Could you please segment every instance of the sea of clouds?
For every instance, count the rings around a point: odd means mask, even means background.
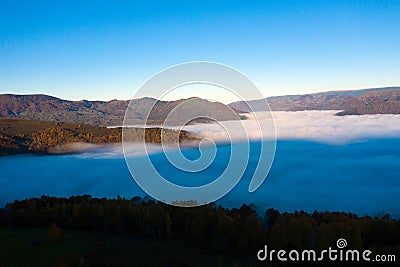
[[[200,138],[208,138],[213,140],[217,143],[222,142],[233,141],[256,140],[262,138],[269,139],[275,136],[277,140],[306,140],[324,144],[335,145],[343,145],[360,142],[372,139],[400,137],[400,115],[386,114],[354,116],[336,116],[337,111],[302,111],[292,112],[279,111],[271,113],[250,113],[244,115],[249,119],[238,121],[224,121],[216,123],[200,123],[186,126],[182,128],[194,134]],[[123,149],[121,144],[113,144],[99,145],[78,143],[74,143],[59,147],[53,152],[68,153],[79,153],[79,157],[93,157],[102,158],[123,157]],[[166,150],[177,148],[166,145],[162,146],[158,144],[146,144],[146,150],[143,145],[132,143],[124,148],[126,155],[130,157],[143,156],[151,154],[159,153]],[[265,123],[271,122],[272,117],[275,125],[275,129],[269,129],[261,134],[259,125]],[[242,129],[246,129],[244,133]]]
[[[368,140],[368,139],[383,138],[400,137],[400,115],[386,114],[354,116],[336,116],[337,111],[303,111],[293,112],[278,111],[271,113],[275,124],[277,140],[308,140],[326,144],[341,145]],[[230,138],[234,140],[243,136],[240,130],[239,124],[243,124],[250,140],[259,139],[262,135],[265,139],[273,137],[273,131],[268,131],[263,136],[258,125],[272,118],[270,113],[257,113],[255,114],[244,114],[249,120],[235,121],[229,121],[211,124],[202,124],[188,125],[184,129],[221,142]],[[229,133],[224,129],[229,128]],[[231,129],[238,129],[237,131]]]
[[[339,117],[334,115],[336,111],[301,111],[299,112],[274,112],[273,116],[276,124],[277,142],[275,159],[270,172],[263,184],[255,193],[248,193],[248,188],[252,175],[252,171],[258,163],[257,153],[251,154],[248,163],[248,170],[237,186],[227,195],[217,202],[227,207],[238,207],[244,203],[254,203],[261,215],[266,208],[273,207],[282,211],[305,210],[309,212],[316,210],[342,211],[373,215],[386,212],[400,217],[400,208],[396,200],[400,193],[399,166],[400,156],[400,115],[371,115]],[[50,156],[20,155],[0,158],[1,173],[0,186],[3,190],[0,196],[0,207],[9,201],[35,196],[47,195],[64,196],[87,194],[99,197],[115,197],[119,195],[126,197],[146,195],[132,180],[123,158],[123,150],[121,144],[105,145],[92,145],[77,143],[64,148],[66,152],[77,153],[73,155]],[[220,174],[229,154],[223,147],[212,168],[208,168],[204,173],[185,173],[169,165],[161,156],[162,146],[155,144],[146,144],[146,150],[139,144],[132,144],[124,149],[128,156],[137,157],[153,154],[152,159],[155,165],[174,182],[207,182]],[[202,124],[188,125],[184,129],[218,141],[224,141],[228,136],[223,126],[229,124],[229,134],[233,140],[242,138],[239,130],[242,122],[251,139],[261,138],[254,114],[247,114],[249,120],[221,122],[222,126],[218,124]],[[257,114],[261,121],[268,118],[268,114]]]

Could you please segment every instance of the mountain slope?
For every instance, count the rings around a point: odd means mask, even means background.
[[[46,95],[24,95],[2,94],[0,98],[0,118],[16,118],[47,121],[67,122],[100,126],[113,126],[122,125],[125,114],[129,101],[120,100],[102,101],[69,101]],[[400,87],[391,87],[389,88],[377,88],[349,91],[335,91],[301,95],[278,96],[266,98],[272,110],[277,111],[322,110],[338,110],[337,115],[386,114],[400,114]],[[160,101],[147,97],[133,100],[130,113],[130,124],[144,124],[146,111],[154,105],[152,112],[149,114],[148,123],[162,123],[172,110],[189,99],[183,99],[175,101]],[[228,111],[224,103],[212,102],[198,98],[190,98],[191,102],[181,111],[182,119],[186,118],[195,117],[201,109],[204,114],[217,120],[235,120],[238,116]],[[232,109],[243,112],[250,111],[246,103],[242,101],[229,104]],[[255,111],[263,110],[264,100],[254,100],[250,103],[255,106]]]
[[[111,125],[118,122],[121,123],[128,101],[113,100],[108,102],[98,101],[88,101],[84,100],[80,101],[69,101],[46,95],[18,95],[6,94],[4,95],[0,95],[0,117],[9,118],[18,118],[49,121],[60,121],[76,123],[85,123],[100,126]]]
[[[126,109],[130,101],[117,100],[107,101],[89,101],[85,100],[79,101],[69,101],[46,95],[21,95],[5,94],[0,96],[0,118],[18,118],[35,120],[68,122],[82,124],[89,124],[99,126],[109,126],[122,125]],[[161,123],[174,108],[185,101],[185,99],[174,101],[160,101],[150,98],[142,98],[138,99],[134,99],[131,106],[133,117],[131,121],[137,124],[143,124],[146,118],[144,114],[154,105],[154,107],[148,118],[150,123]],[[186,116],[195,115],[199,110],[203,110],[208,115],[219,120],[232,120],[237,119],[232,113],[226,112],[226,106],[221,103],[213,102],[198,98],[191,98],[191,105],[187,105],[183,111]]]
[[[121,128],[115,128],[111,129],[92,125],[45,121],[20,119],[0,118],[0,156],[5,155],[28,153],[64,153],[73,151],[68,148],[67,144],[78,143],[107,144],[105,143],[120,143],[122,140],[122,132]],[[153,127],[155,128],[137,129],[129,129],[134,132],[129,136],[131,142],[144,141],[151,143],[161,143],[161,137],[166,143],[193,141],[197,139],[188,132],[183,130],[164,129]]]
[[[272,111],[288,111],[311,110],[342,110],[336,115],[351,115],[374,114],[400,114],[400,87],[391,87],[389,88],[378,88],[349,91],[335,91],[302,95],[294,95],[270,97],[267,100]],[[249,106],[244,102],[240,101],[229,104],[229,106],[243,112],[249,112]],[[263,106],[265,102],[262,100],[249,101],[256,111],[264,110]]]

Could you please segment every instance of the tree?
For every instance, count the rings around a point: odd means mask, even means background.
[[[52,223],[49,228],[48,231],[48,238],[54,240],[59,240],[64,238],[64,231],[59,227],[57,227],[55,223]]]

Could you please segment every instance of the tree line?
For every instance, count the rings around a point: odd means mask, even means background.
[[[370,249],[376,252],[393,253],[398,253],[400,246],[400,222],[387,215],[380,217],[358,216],[353,214],[340,212],[315,212],[311,214],[301,211],[281,213],[274,209],[269,209],[261,216],[255,212],[251,205],[244,204],[239,208],[228,209],[214,204],[193,208],[180,208],[138,197],[126,199],[120,197],[116,199],[94,198],[88,195],[66,198],[46,197],[17,200],[0,209],[0,225],[6,225],[12,227],[52,227],[55,232],[65,229],[73,229],[94,232],[117,233],[127,233],[143,237],[148,237],[160,239],[186,239],[206,241],[210,248],[217,250],[243,252],[253,252],[261,248],[266,244],[275,249],[313,249],[320,250],[336,246],[336,240],[343,237],[347,240],[349,248],[358,249]]]

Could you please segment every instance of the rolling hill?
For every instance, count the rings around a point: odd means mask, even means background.
[[[75,143],[108,144],[106,143],[121,143],[122,139],[122,132],[121,128],[108,128],[91,125],[70,123],[20,119],[4,118],[0,118],[0,156],[6,155],[28,153],[40,153],[44,154],[51,153],[65,153],[70,152],[65,149],[64,145]],[[193,141],[197,139],[188,132],[184,130],[163,129],[155,127],[153,128],[146,128],[145,130],[132,128],[132,132],[129,136],[129,140],[133,142],[142,141],[153,143],[160,143],[162,140],[167,143]]]
[[[99,126],[122,126],[125,114],[129,101],[125,100],[97,101],[82,100],[78,101],[69,101],[46,95],[25,95],[3,94],[0,98],[0,118],[15,118],[46,121],[66,122]],[[338,110],[337,115],[389,114],[400,114],[400,87],[389,87],[385,88],[376,88],[346,91],[334,91],[301,95],[276,96],[266,98],[272,111],[328,110]],[[161,101],[147,97],[138,99],[134,99],[130,108],[130,124],[144,124],[146,111],[154,105],[153,109],[148,118],[147,123],[154,124],[161,124],[173,109],[188,99],[182,99],[175,101]],[[183,118],[189,118],[196,115],[200,109],[208,116],[220,121],[238,119],[237,115],[227,111],[226,105],[194,97],[190,98],[191,102],[181,112]],[[231,103],[228,106],[238,112],[250,112],[249,107],[244,101]],[[263,110],[264,100],[251,100],[251,104],[255,107],[255,111]]]
[[[312,110],[338,110],[337,115],[352,115],[375,114],[400,114],[400,87],[389,87],[387,88],[376,88],[359,90],[343,91],[334,91],[302,95],[275,96],[266,98],[272,111],[289,111]],[[242,101],[229,104],[230,107],[243,112],[250,112],[249,106],[245,102]],[[262,100],[254,100],[249,101],[256,111],[264,110],[263,106],[265,102]]]
[[[46,95],[24,95],[4,94],[0,96],[0,118],[18,118],[36,120],[66,122],[82,124],[89,124],[99,126],[119,126],[123,124],[124,117],[129,101],[125,100],[97,101],[89,101],[85,100],[79,101],[69,101]],[[161,101],[151,98],[141,98],[133,100],[130,114],[135,116],[129,121],[134,124],[143,124],[146,119],[144,114],[154,105],[147,121],[149,123],[157,124],[161,123],[174,108],[185,101],[186,99],[174,101]],[[203,110],[209,116],[221,120],[232,120],[237,119],[231,112],[227,112],[227,106],[221,103],[213,102],[198,98],[191,98],[191,105],[187,105],[182,112],[186,117],[195,116],[199,110]]]

